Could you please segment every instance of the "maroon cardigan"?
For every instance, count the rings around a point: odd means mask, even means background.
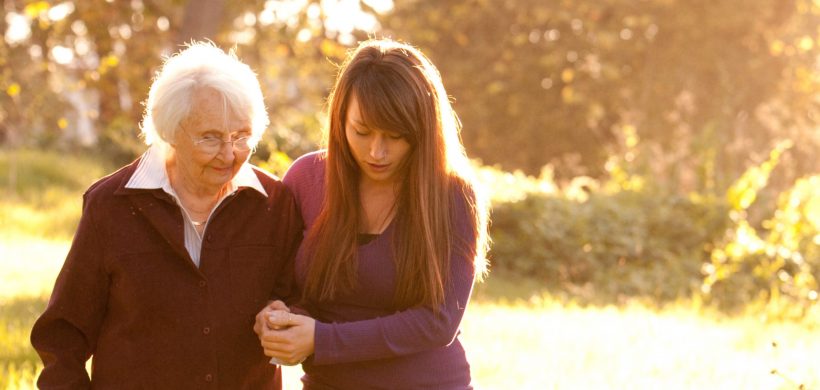
[[[45,365],[37,384],[42,388],[150,388],[199,389],[281,388],[281,371],[269,363],[252,328],[255,315],[271,297],[293,302],[293,259],[302,237],[302,221],[291,193],[282,183],[260,171],[255,171],[269,197],[249,188],[242,188],[222,202],[213,215],[204,236],[200,269],[194,265],[184,246],[182,213],[173,199],[160,189],[153,190],[124,188],[138,165],[138,160],[91,186],[84,196],[83,214],[69,253],[58,277],[47,308],[32,328],[31,341]],[[93,355],[91,378],[85,373],[85,361]]]

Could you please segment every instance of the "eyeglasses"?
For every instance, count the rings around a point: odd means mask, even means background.
[[[236,138],[232,134],[230,139],[226,141],[219,137],[211,135],[207,135],[203,137],[195,137],[189,134],[186,129],[180,127],[192,140],[195,147],[204,152],[210,154],[217,154],[222,148],[223,144],[227,143],[231,144],[233,150],[239,152],[245,152],[250,150],[250,136],[242,135]]]

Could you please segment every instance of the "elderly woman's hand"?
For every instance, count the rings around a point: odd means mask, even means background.
[[[256,315],[256,319],[253,328],[255,333],[261,338],[264,334],[264,333],[273,328],[269,328],[267,322],[267,318],[275,311],[279,310],[287,312],[290,312],[290,310],[281,300],[276,300],[271,302],[266,306]]]
[[[275,310],[268,316],[267,327],[275,330],[270,330],[260,337],[262,346],[266,355],[273,358],[279,363],[287,365],[294,365],[300,363],[314,352],[314,338],[315,320],[307,316],[295,314],[282,310]]]

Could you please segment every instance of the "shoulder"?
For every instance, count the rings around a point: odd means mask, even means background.
[[[318,151],[310,152],[296,159],[286,172],[284,178],[285,182],[301,176],[310,175],[323,174],[326,160],[326,154],[325,150],[320,150]]]
[[[462,214],[466,214],[469,210],[474,210],[477,205],[477,195],[476,190],[472,184],[460,177],[452,177],[450,181],[450,198],[451,204],[456,211],[460,211]]]
[[[269,196],[276,196],[289,191],[280,179],[276,176],[254,165],[249,164],[253,172]]]
[[[284,176],[283,180],[284,184],[288,187],[295,197],[301,213],[307,225],[310,226],[317,216],[321,208],[324,196],[325,152],[322,150],[303,155],[293,163]]]
[[[136,170],[141,158],[141,157],[130,164],[122,167],[116,171],[98,180],[89,187],[85,192],[83,196],[86,202],[108,198],[124,187]]]
[[[320,150],[306,154],[300,157],[292,164],[284,175],[283,182],[293,191],[298,193],[300,189],[314,187],[323,183],[325,170],[326,154],[324,150]]]

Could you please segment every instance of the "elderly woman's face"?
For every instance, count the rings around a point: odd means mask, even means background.
[[[220,142],[217,147],[213,147],[214,138],[225,141],[240,139],[251,135],[251,124],[249,119],[240,118],[224,106],[223,97],[215,90],[201,90],[194,95],[192,111],[188,117],[180,123],[180,127],[176,132],[174,148],[175,152],[174,163],[176,170],[188,183],[218,191],[233,178],[250,154],[247,150],[243,151],[229,142]]]

